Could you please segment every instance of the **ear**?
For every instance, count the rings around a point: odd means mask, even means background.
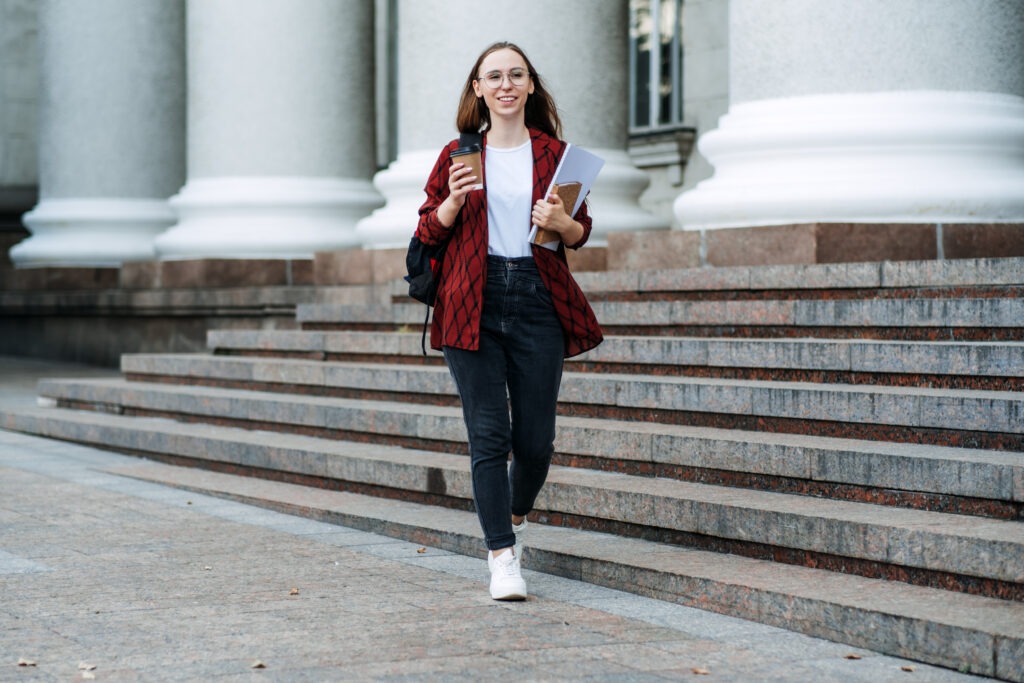
[[[482,93],[480,85],[478,80],[471,81],[475,95],[479,98],[482,97]]]

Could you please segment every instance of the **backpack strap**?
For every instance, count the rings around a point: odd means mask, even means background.
[[[468,132],[464,133],[460,133],[459,142],[459,147],[464,147],[475,144],[482,146],[483,140],[482,134],[478,132]]]
[[[424,358],[427,356],[425,341],[430,318],[431,308],[428,304],[426,307],[426,312],[424,321],[423,326],[421,338],[421,347]]]

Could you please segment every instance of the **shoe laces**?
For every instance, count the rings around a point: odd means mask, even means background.
[[[493,559],[493,570],[498,572],[506,577],[516,577],[520,575],[518,559],[515,555],[513,551],[509,551]]]

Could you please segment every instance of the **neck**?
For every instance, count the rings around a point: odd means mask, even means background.
[[[527,142],[530,138],[529,130],[521,120],[513,125],[500,120],[496,121],[492,118],[490,129],[487,131],[488,139],[488,144],[501,148],[507,148],[516,147]]]

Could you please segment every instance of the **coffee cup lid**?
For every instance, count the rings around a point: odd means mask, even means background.
[[[459,147],[451,152],[451,155],[463,155],[481,151],[481,146],[478,144],[471,144],[471,145]]]

